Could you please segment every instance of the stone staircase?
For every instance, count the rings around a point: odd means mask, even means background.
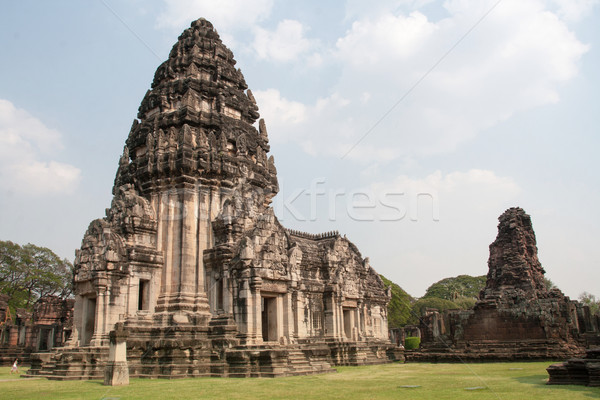
[[[29,364],[30,360],[31,349],[27,348],[10,346],[0,346],[0,365],[4,366],[8,366],[14,363],[15,359],[19,359],[19,365]]]
[[[285,375],[291,376],[292,375],[305,375],[317,373],[322,373],[337,372],[326,359],[322,359],[318,357],[307,357],[306,353],[300,349],[297,348],[288,350],[288,371]]]
[[[325,354],[328,354],[328,348],[323,354],[323,347],[316,345],[314,349],[291,345],[262,345],[245,348],[240,347],[227,350],[225,354],[224,373],[218,376],[237,377],[273,377],[306,375],[320,373],[336,372]]]
[[[108,358],[108,347],[84,347],[82,348],[58,348],[46,353],[33,353],[31,356],[31,367],[24,377],[43,377],[54,380],[69,380],[104,379],[104,371]]]
[[[336,365],[352,366],[380,364],[395,361],[404,361],[403,350],[392,344],[387,342],[375,343],[336,341],[328,341],[331,352],[331,357]]]
[[[288,375],[305,375],[315,373],[310,363],[306,358],[304,354],[301,350],[296,349],[288,350]]]

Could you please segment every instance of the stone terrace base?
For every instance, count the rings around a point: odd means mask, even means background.
[[[234,323],[229,317],[211,319],[210,324],[175,324],[158,327],[151,321],[139,320],[124,324],[129,336],[127,343],[127,358],[130,377],[161,378],[212,377],[273,377],[335,372],[334,366],[378,364],[404,360],[403,350],[388,342],[375,340],[354,342],[335,340],[309,340],[296,344],[280,344],[272,341],[261,345],[240,344],[242,339],[237,337]],[[42,376],[52,379],[103,379],[108,357],[108,347],[94,347],[72,348],[56,348],[50,353],[36,353],[32,355],[32,366],[26,376]]]
[[[128,360],[130,377],[155,378],[220,377],[276,377],[335,372],[334,366],[347,365],[353,366],[377,364],[403,360],[402,350],[388,343],[338,342],[320,342],[300,345],[290,345],[268,344],[257,346],[240,346],[219,351],[208,349],[199,344],[193,347],[181,348],[168,345],[160,349],[152,349],[146,352],[128,348]],[[108,347],[94,348],[59,348],[50,353],[33,353],[32,358],[32,366],[25,377],[43,377],[58,380],[103,379],[108,357]]]
[[[449,348],[440,342],[431,343],[420,349],[405,352],[406,362],[460,362],[464,361],[473,362],[527,361],[560,359],[581,355],[581,348],[559,340],[540,339],[538,340],[506,341],[476,341],[451,343]]]
[[[600,387],[600,348],[587,350],[585,358],[574,358],[559,364],[554,364],[547,368],[549,375],[549,379],[548,384],[555,385],[582,385]]]

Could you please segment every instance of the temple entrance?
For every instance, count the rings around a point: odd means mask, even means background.
[[[141,279],[139,280],[138,303],[138,310],[149,310],[149,281],[147,280]]]
[[[344,335],[346,338],[350,339],[352,338],[353,316],[353,310],[351,309],[343,309],[343,319],[344,331]]]
[[[83,306],[83,335],[81,341],[83,346],[89,345],[95,329],[96,300],[96,298],[85,298]]]
[[[38,344],[38,351],[42,351],[51,350],[53,346],[54,339],[53,330],[52,328],[48,328],[40,327],[39,333]]]
[[[278,341],[277,328],[277,297],[261,297],[262,333],[262,337],[263,341]]]
[[[216,307],[217,311],[222,311],[223,309],[223,295],[224,295],[223,291],[224,281],[223,283],[223,278],[222,278],[217,281],[216,288],[217,291],[216,296]]]
[[[18,332],[18,344],[19,346],[23,346],[25,345],[26,331],[26,327],[23,325],[19,325]]]

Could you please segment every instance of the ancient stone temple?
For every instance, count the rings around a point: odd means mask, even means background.
[[[48,351],[56,347],[62,346],[70,337],[72,330],[73,307],[74,301],[70,299],[64,299],[57,296],[45,296],[37,300],[33,306],[33,311],[18,308],[14,313],[14,318],[8,306],[9,295],[1,294],[0,299],[0,365],[11,365],[17,357],[21,363],[28,363],[31,352],[42,351]]]
[[[91,222],[75,260],[75,289],[74,332],[68,346],[32,366],[32,374],[73,377],[102,377],[110,334],[116,328],[127,337],[127,354],[130,376],[167,377],[202,376],[273,376],[330,371],[332,366],[384,362],[398,357],[397,350],[388,340],[386,312],[390,294],[375,271],[350,241],[336,232],[316,235],[287,230],[277,220],[269,203],[278,191],[276,168],[270,151],[265,121],[259,119],[258,106],[233,57],[209,22],[200,18],[185,30],[171,50],[168,60],[157,68],[151,90],[146,93],[129,133],[114,183],[112,203],[104,218]]]
[[[489,270],[485,289],[480,294],[480,298],[473,310],[438,312],[432,309],[423,317],[421,325],[422,338],[421,349],[406,357],[412,360],[428,360],[432,361],[553,359],[581,354],[585,352],[587,336],[598,336],[597,319],[591,317],[588,309],[576,301],[572,301],[556,288],[548,290],[544,280],[544,271],[537,255],[537,244],[530,217],[522,208],[510,208],[499,217],[498,234],[495,241],[490,245]]]

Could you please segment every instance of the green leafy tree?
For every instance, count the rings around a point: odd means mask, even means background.
[[[424,297],[414,302],[412,309],[412,314],[413,314],[411,322],[413,324],[419,324],[419,318],[424,315],[426,309],[429,308],[436,309],[441,312],[446,310],[457,309],[462,309],[459,305],[452,301],[440,298],[434,297]]]
[[[473,308],[477,300],[473,297],[459,297],[453,301],[459,308],[464,310]]]
[[[547,290],[551,290],[557,288],[553,281],[546,277],[544,277],[544,283]]]
[[[437,298],[455,301],[460,298],[470,298],[474,299],[478,298],[480,291],[485,287],[486,281],[486,275],[474,277],[467,275],[460,275],[456,277],[446,278],[435,283],[430,286],[423,297],[426,298]]]
[[[29,244],[22,246],[9,241],[0,241],[0,293],[9,295],[9,305],[12,309],[19,308],[30,308],[41,297],[51,295],[57,295],[64,298],[70,296],[72,292],[73,265],[68,260],[62,259],[49,249]]]
[[[388,326],[391,328],[398,328],[407,325],[411,319],[411,309],[414,299],[405,291],[399,286],[381,275],[380,275],[385,285],[391,288],[392,296],[388,308]]]
[[[587,292],[582,292],[579,297],[579,301],[584,305],[588,306],[590,308],[590,312],[593,314],[600,314],[600,299],[597,299],[594,295]]]

